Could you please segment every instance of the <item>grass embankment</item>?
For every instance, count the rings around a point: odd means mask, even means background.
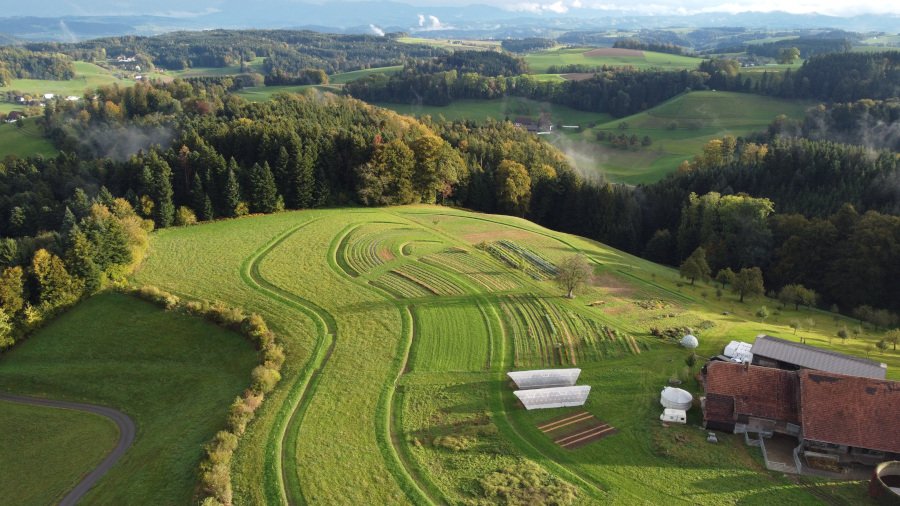
[[[545,74],[550,66],[557,65],[571,65],[575,64],[596,67],[605,66],[619,67],[628,66],[640,69],[648,69],[655,68],[669,70],[693,69],[700,65],[701,59],[693,57],[668,54],[649,51],[643,51],[638,54],[631,54],[617,55],[615,51],[606,50],[596,51],[598,48],[586,47],[577,48],[559,48],[526,54],[524,58],[528,64],[530,71],[537,74]]]
[[[46,157],[52,157],[56,155],[57,151],[50,141],[43,136],[43,129],[38,123],[38,118],[26,118],[18,121],[24,122],[22,127],[15,124],[0,123],[0,160],[9,155],[15,155],[19,157],[26,157],[36,155],[42,155]]]
[[[0,389],[17,394],[86,402],[114,407],[129,415],[137,424],[137,436],[133,446],[85,498],[87,504],[185,504],[190,502],[197,481],[196,470],[202,454],[201,449],[223,425],[223,418],[231,401],[247,386],[248,372],[256,365],[256,353],[243,338],[197,318],[166,312],[149,303],[124,295],[112,293],[94,296],[59,317],[0,359]],[[81,458],[79,444],[68,444],[60,448],[45,448],[77,461]]]
[[[627,117],[610,121],[579,132],[562,131],[564,135],[550,139],[573,156],[573,162],[584,171],[598,171],[612,181],[630,183],[645,183],[655,181],[674,171],[682,161],[689,160],[701,152],[703,145],[710,140],[727,135],[740,136],[763,130],[780,114],[799,119],[812,103],[796,100],[786,100],[750,94],[713,91],[695,91],[674,98],[649,110]],[[640,140],[649,135],[653,143],[646,147],[639,146],[623,149],[614,147],[607,141],[597,141],[598,132],[615,135],[624,134],[627,138],[635,134]],[[619,128],[624,122],[626,129]]]
[[[774,300],[740,304],[730,293],[717,301],[712,285],[683,286],[675,272],[587,240],[553,232],[518,219],[423,206],[381,210],[334,210],[282,213],[155,233],[150,258],[136,278],[172,291],[221,300],[261,313],[285,340],[289,351],[284,380],[265,405],[236,456],[234,475],[237,503],[279,502],[280,486],[292,488],[284,494],[310,502],[462,502],[483,496],[479,478],[527,457],[578,488],[582,502],[760,503],[783,497],[800,504],[818,501],[803,485],[762,469],[757,450],[745,447],[739,438],[724,436],[720,446],[709,446],[695,427],[662,429],[658,423],[657,393],[671,375],[686,377],[683,348],[650,337],[648,328],[690,326],[700,334],[702,356],[715,355],[731,339],[751,340],[762,332],[860,355],[876,335],[840,342],[834,336],[838,327],[852,323],[824,312],[777,310]],[[576,365],[584,370],[580,383],[595,387],[586,408],[621,431],[617,434],[576,451],[560,450],[535,426],[560,412],[527,412],[518,407],[502,373],[518,364]],[[575,300],[565,300],[533,265],[528,276],[474,246],[503,238],[554,263],[575,250],[587,254],[597,265],[592,285]],[[864,485],[815,481],[815,486],[834,497],[862,500]],[[309,318],[311,303],[315,317],[331,321],[336,335],[330,342]],[[900,355],[890,352],[873,357],[891,364],[890,377],[898,378]],[[761,323],[753,315],[762,303],[773,309],[773,316]],[[796,318],[806,322],[795,337],[787,324]],[[252,279],[240,274],[250,266]],[[688,378],[687,389],[700,388]],[[310,380],[310,368],[320,369]]]
[[[101,416],[72,410],[33,406],[0,401],[0,461],[0,488],[3,492],[3,503],[25,505],[55,504],[106,456],[115,447],[118,436],[116,425],[110,420]]]

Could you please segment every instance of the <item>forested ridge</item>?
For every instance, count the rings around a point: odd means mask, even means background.
[[[75,75],[74,65],[63,55],[43,52],[35,52],[13,47],[0,47],[0,87],[9,85],[12,79],[34,79],[65,80],[72,79]]]
[[[211,30],[192,32],[174,32],[153,37],[133,36],[109,37],[74,43],[26,43],[25,48],[35,51],[64,53],[74,59],[91,61],[122,56],[140,55],[149,63],[167,69],[177,70],[195,67],[224,67],[261,57],[265,57],[264,66],[266,73],[294,74],[304,69],[320,69],[328,73],[401,64],[405,58],[426,58],[447,54],[446,50],[427,45],[401,43],[391,36],[381,37],[370,35],[339,35],[297,30]]]

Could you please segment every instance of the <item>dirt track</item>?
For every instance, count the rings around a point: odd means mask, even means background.
[[[91,413],[111,419],[117,425],[119,432],[119,439],[116,446],[99,465],[82,479],[60,502],[59,506],[73,506],[87,493],[106,472],[110,470],[125,453],[134,441],[136,429],[132,419],[120,411],[107,407],[71,402],[20,396],[0,393],[0,400],[21,404],[73,410]]]

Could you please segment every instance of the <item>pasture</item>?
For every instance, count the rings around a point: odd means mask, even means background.
[[[261,313],[282,338],[289,353],[282,383],[266,402],[234,458],[235,502],[457,503],[487,499],[480,481],[490,474],[528,460],[575,487],[579,503],[631,504],[645,502],[706,504],[784,502],[814,505],[824,493],[837,503],[862,501],[865,484],[791,479],[763,469],[758,450],[746,447],[739,437],[724,436],[717,447],[705,443],[696,410],[688,427],[664,429],[658,425],[658,391],[671,376],[683,378],[688,389],[698,391],[684,360],[688,353],[673,343],[650,336],[650,327],[690,327],[700,336],[700,356],[716,355],[730,339],[751,340],[761,332],[863,356],[877,335],[868,330],[844,343],[832,337],[848,320],[821,311],[778,309],[775,300],[756,300],[741,305],[731,293],[717,299],[714,285],[685,286],[673,271],[585,239],[546,230],[524,220],[429,206],[399,208],[318,210],[274,214],[159,231],[153,235],[150,255],[135,281],[202,298],[214,298]],[[585,409],[620,432],[578,449],[563,449],[537,427],[567,410],[527,412],[517,405],[503,373],[513,368],[572,365],[583,368],[581,382],[594,388]],[[571,253],[583,252],[595,266],[592,281],[574,300],[567,300],[543,272]],[[891,378],[900,378],[900,355],[890,351],[873,357],[888,363]],[[763,303],[774,310],[764,322],[753,315]],[[796,334],[787,324],[796,318],[804,322]]]
[[[636,184],[653,182],[674,171],[682,161],[692,159],[709,140],[727,135],[740,136],[763,130],[780,114],[799,119],[813,103],[796,100],[786,100],[750,94],[712,91],[696,91],[681,95],[646,111],[627,117],[613,120],[579,132],[565,132],[549,139],[569,154],[574,164],[586,172],[596,171],[611,181]],[[648,147],[617,148],[604,141],[598,141],[596,135],[601,132],[605,134],[650,137],[653,143]],[[620,128],[623,122],[628,128]]]
[[[3,465],[0,469],[0,487],[3,491],[4,503],[22,505],[55,504],[90,471],[115,447],[118,436],[117,428],[111,420],[93,414],[61,409],[25,405],[10,402],[0,401],[0,461]]]
[[[74,61],[75,77],[70,80],[13,79],[8,86],[0,87],[0,92],[13,90],[37,96],[49,93],[61,96],[67,96],[72,95],[81,97],[89,90],[93,90],[99,87],[117,83],[121,86],[130,86],[134,84],[133,79],[122,79],[113,75],[113,71],[106,69],[95,64],[83,61]]]
[[[39,118],[28,118],[21,120],[23,127],[15,124],[0,123],[0,160],[9,155],[14,155],[22,158],[34,155],[42,155],[46,157],[51,157],[57,155],[57,150],[48,139],[43,136],[43,129],[37,122]]]
[[[255,349],[240,336],[194,317],[166,312],[151,304],[122,294],[111,293],[94,296],[54,320],[0,359],[0,390],[17,394],[91,403],[113,407],[129,415],[138,427],[134,445],[83,500],[91,504],[187,504],[193,495],[202,447],[223,425],[229,403],[249,384],[249,372],[257,363]],[[73,413],[52,424],[63,433],[49,434],[48,428],[33,424],[35,432],[20,433],[17,437],[35,439],[46,433],[45,440],[36,449],[49,465],[62,458],[73,461],[58,468],[61,475],[28,474],[27,483],[38,490],[46,489],[50,500],[100,458],[115,444],[116,430],[87,420],[83,433]],[[35,496],[35,501],[15,504],[47,504]],[[62,428],[68,421],[79,426]]]
[[[414,104],[376,103],[375,105],[396,111],[401,114],[410,115],[420,117],[427,115],[434,117],[443,116],[447,121],[467,120],[482,121],[489,118],[501,121],[508,119],[514,122],[517,118],[525,117],[536,121],[541,115],[546,113],[550,115],[554,124],[558,123],[580,125],[605,123],[613,119],[609,114],[581,111],[565,106],[542,102],[519,97],[509,97],[500,99],[486,100],[467,99],[457,100],[446,106],[433,106]]]
[[[701,59],[693,57],[646,51],[623,50],[608,48],[576,47],[577,48],[565,47],[530,53],[523,57],[529,66],[530,71],[537,74],[545,74],[551,65],[569,65],[576,64],[597,67],[603,66],[620,67],[627,66],[645,70],[653,68],[667,70],[695,69],[700,63]]]

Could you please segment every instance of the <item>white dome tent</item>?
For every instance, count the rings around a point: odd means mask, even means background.
[[[696,349],[699,344],[698,338],[691,334],[687,334],[681,339],[680,344],[684,347],[690,349]]]
[[[661,393],[660,402],[663,407],[666,408],[682,410],[689,410],[692,406],[693,396],[688,392],[682,389],[670,387],[665,387]]]

